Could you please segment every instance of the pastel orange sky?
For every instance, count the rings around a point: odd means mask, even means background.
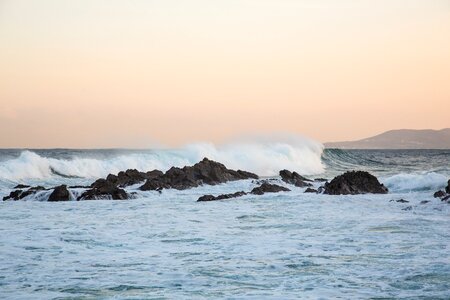
[[[36,1],[0,0],[0,147],[57,147],[80,148],[103,147],[149,147],[157,143],[172,146],[198,141],[220,142],[243,134],[285,132],[302,134],[322,142],[364,138],[390,129],[409,128],[413,129],[450,127],[450,1],[446,0],[302,0],[196,0],[186,1],[42,0]]]

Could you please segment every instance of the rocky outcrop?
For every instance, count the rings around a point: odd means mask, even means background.
[[[112,182],[105,179],[99,179],[92,185],[93,187],[80,195],[76,200],[97,200],[104,199],[121,200],[125,200],[129,198],[125,190],[117,186]]]
[[[60,185],[62,186],[55,187],[53,191],[49,196],[48,201],[51,202],[63,201],[67,201],[71,200],[71,196],[69,190],[68,190],[66,185]]]
[[[446,202],[450,203],[450,180],[448,180],[447,185],[444,190],[440,190],[434,193],[434,197],[436,198],[440,198],[442,202],[443,201],[448,201]]]
[[[154,178],[148,179],[145,184],[140,187],[141,191],[168,189],[171,188],[181,190],[197,187],[204,184],[210,185],[214,185],[231,181],[247,179],[258,179],[258,175],[248,172],[239,170],[237,171],[228,169],[222,164],[205,158],[201,161],[193,166],[186,166],[182,168],[173,167],[163,174]]]
[[[43,187],[41,186],[37,186],[35,187],[30,187],[30,188],[26,190],[20,189],[14,190],[7,196],[3,197],[3,201],[9,200],[13,200],[15,201],[23,199],[26,197],[38,193],[36,192],[47,190]]]
[[[311,186],[313,185],[307,182],[312,180],[310,180],[302,176],[296,172],[291,172],[288,170],[281,170],[279,173],[283,181],[289,184],[292,184],[298,187],[306,187]]]
[[[118,187],[125,187],[143,182],[149,179],[152,179],[160,176],[164,173],[156,169],[152,171],[146,172],[141,172],[135,169],[127,169],[129,170],[119,172],[117,175],[109,174],[105,179],[99,179],[92,184],[91,187],[94,188],[100,185],[100,186],[104,184],[103,180],[105,180]]]
[[[274,184],[267,183],[263,183],[261,186],[257,187],[256,187],[249,193],[257,195],[262,195],[266,193],[275,193],[283,191],[291,191],[288,188]]]
[[[217,196],[209,195],[205,195],[201,197],[196,201],[200,202],[209,201],[223,200],[227,199],[236,198],[246,195],[247,195],[247,193],[243,191],[239,191],[239,192],[229,194],[225,194]]]
[[[336,177],[330,182],[325,184],[324,189],[325,187],[324,193],[331,195],[364,194],[368,193],[381,194],[385,194],[389,191],[384,185],[380,183],[376,177],[367,172],[363,171],[350,171]]]

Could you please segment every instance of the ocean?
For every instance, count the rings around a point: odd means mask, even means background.
[[[97,178],[131,168],[146,171],[194,164],[205,157],[224,163],[227,167],[255,172],[264,178],[277,178],[280,169],[294,170],[307,177],[329,179],[348,170],[366,170],[374,175],[390,189],[386,195],[346,195],[336,196],[304,193],[304,189],[277,182],[288,187],[293,191],[259,196],[248,195],[235,199],[203,203],[195,202],[202,195],[249,191],[258,184],[253,180],[244,180],[213,186],[203,186],[183,191],[171,190],[141,192],[133,185],[127,190],[137,192],[135,199],[120,201],[103,200],[48,203],[36,197],[20,201],[4,201],[0,203],[0,299],[322,299],[338,298],[349,299],[450,299],[450,205],[432,196],[434,192],[445,187],[450,176],[450,150],[351,150],[323,149],[320,144],[302,142],[234,144],[217,147],[210,144],[197,144],[177,149],[133,150],[68,150],[62,149],[42,150],[0,149],[0,197],[5,196],[19,183],[49,187],[61,184],[76,185],[90,184]],[[409,202],[395,202],[401,199]]]

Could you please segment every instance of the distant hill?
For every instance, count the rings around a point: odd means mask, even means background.
[[[446,128],[441,130],[413,130],[407,129],[395,130],[391,130],[375,136],[355,141],[335,142],[325,143],[326,148],[358,149],[450,149],[450,128]]]

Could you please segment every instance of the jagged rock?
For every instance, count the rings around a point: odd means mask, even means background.
[[[225,194],[217,196],[209,195],[205,195],[199,198],[198,198],[197,202],[211,201],[222,200],[226,199],[237,198],[246,195],[247,193],[243,191],[239,191],[239,192],[229,194]]]
[[[146,181],[146,180],[155,178],[160,176],[164,173],[156,169],[152,171],[146,172],[141,172],[135,169],[127,169],[129,170],[119,172],[117,175],[109,174],[106,178],[106,180],[116,186],[120,187],[124,187],[132,185]],[[93,188],[103,185],[103,179],[99,179],[90,186]]]
[[[164,174],[147,180],[145,184],[140,187],[140,190],[146,191],[149,190],[159,190],[168,188],[172,188],[180,190],[196,187],[203,184],[214,185],[231,181],[246,179],[258,179],[258,175],[248,172],[239,170],[237,171],[228,169],[222,164],[205,158],[201,161],[193,166],[186,166],[182,168],[173,167]]]
[[[265,183],[258,187],[256,187],[251,191],[251,194],[260,195],[262,195],[266,193],[275,193],[283,191],[291,191],[288,188],[273,184]]]
[[[436,198],[440,198],[445,196],[446,194],[444,191],[440,190],[436,192],[435,192],[433,196]]]
[[[95,182],[95,186],[93,188],[86,191],[80,196],[76,200],[92,200],[105,199],[110,198],[114,200],[123,200],[128,199],[128,195],[127,195],[126,191],[118,187],[113,183],[105,179],[100,179]]]
[[[71,198],[69,190],[68,190],[66,185],[60,185],[62,186],[55,187],[53,191],[50,195],[48,199],[49,202],[63,201],[67,201],[71,200]]]
[[[315,189],[311,188],[307,188],[304,192],[305,193],[317,193],[319,192]]]
[[[350,171],[336,177],[330,182],[325,184],[325,189],[324,193],[332,195],[349,194],[363,194],[368,193],[381,194],[385,194],[389,191],[384,185],[380,183],[376,177],[367,172],[363,171]]]
[[[289,184],[292,184],[298,187],[305,187],[313,185],[309,183],[306,182],[308,181],[312,181],[300,175],[296,172],[291,172],[288,170],[281,170],[279,173],[283,181]]]

